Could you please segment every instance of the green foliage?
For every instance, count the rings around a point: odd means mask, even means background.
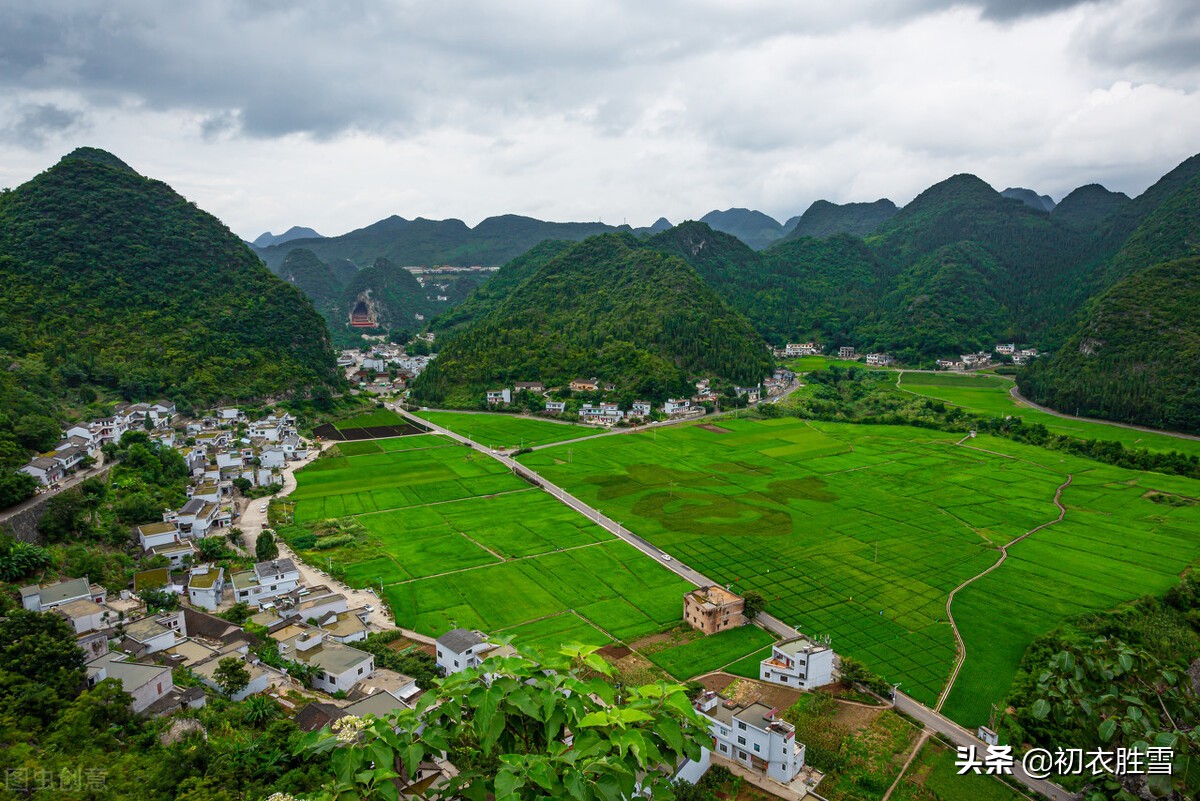
[[[848,234],[859,237],[866,237],[897,213],[897,208],[891,200],[882,199],[871,203],[850,203],[839,205],[823,200],[818,200],[811,204],[784,239],[788,241],[805,237],[826,238],[839,234]]]
[[[653,401],[690,390],[689,377],[708,373],[727,381],[745,384],[757,382],[772,366],[765,344],[752,330],[744,318],[732,311],[680,260],[646,248],[628,236],[610,235],[589,239],[552,258],[516,288],[497,308],[441,345],[438,358],[413,383],[413,396],[419,400],[465,406],[478,406],[486,389],[520,380],[540,379],[558,385],[582,376],[596,376]]]
[[[238,601],[228,609],[217,614],[218,617],[238,625],[241,625],[247,622],[253,614],[253,609],[245,601]]]
[[[289,394],[299,387],[337,384],[335,365],[321,321],[303,295],[268,273],[232,232],[161,183],[144,178],[130,170],[74,154],[0,199],[0,277],[6,289],[0,299],[0,348],[7,360],[16,359],[27,388],[38,398],[58,398],[88,384],[135,401],[165,395],[187,406],[226,398]]]
[[[1195,312],[1200,300],[1200,257],[1163,263],[1143,270],[1109,288],[1089,305],[1087,316],[1075,334],[1050,360],[1039,359],[1017,377],[1022,393],[1034,401],[1069,413],[1124,421],[1184,432],[1200,432],[1200,373],[1194,368],[1200,357],[1200,321]]]
[[[51,562],[50,553],[44,548],[5,536],[0,536],[0,581],[15,582],[42,570],[49,566]]]
[[[419,687],[426,690],[434,688],[441,674],[434,657],[414,646],[410,646],[402,650],[393,649],[390,644],[404,636],[400,630],[394,629],[386,631],[370,633],[366,640],[353,643],[355,647],[373,654],[377,666],[409,676],[416,680]]]
[[[761,611],[765,608],[766,602],[765,598],[760,593],[753,591],[749,591],[744,594],[744,607],[743,614],[748,621],[754,620]]]
[[[345,718],[335,724],[337,735],[326,730],[310,736],[307,746],[316,753],[333,752],[334,779],[325,787],[323,799],[373,799],[396,798],[391,782],[400,764],[411,775],[423,758],[444,751],[460,773],[434,792],[437,798],[459,797],[474,801],[555,798],[606,801],[633,797],[638,780],[647,796],[674,799],[671,783],[660,766],[674,767],[683,757],[698,758],[703,745],[710,741],[704,719],[693,710],[682,686],[662,683],[617,689],[604,678],[612,671],[593,646],[568,646],[552,656],[521,652],[516,656],[488,658],[480,667],[451,675],[421,698],[417,708],[376,720]],[[568,731],[574,735],[571,746],[563,740]]]
[[[146,604],[148,612],[152,614],[164,611],[171,611],[179,608],[179,594],[170,591],[158,589],[145,589],[139,593],[139,598]]]
[[[39,613],[18,609],[0,619],[0,718],[13,721],[24,729],[43,725],[56,717],[63,705],[76,697],[85,680],[83,651],[76,644],[74,632],[65,620],[52,613]]]
[[[241,657],[229,656],[221,658],[214,672],[214,679],[226,695],[233,696],[248,686],[250,679],[250,674]]]
[[[278,558],[279,553],[278,545],[276,543],[274,534],[269,530],[263,530],[259,535],[256,541],[255,548],[255,556],[257,561],[267,561]]]

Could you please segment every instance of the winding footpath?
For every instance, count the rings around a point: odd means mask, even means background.
[[[1065,517],[1066,509],[1061,502],[1062,492],[1072,483],[1073,475],[1068,473],[1067,480],[1057,487],[1053,501],[1059,511],[1056,519],[1042,524],[1015,538],[1000,548],[1001,554],[997,561],[985,570],[963,582],[951,591],[946,601],[946,612],[956,640],[958,654],[954,668],[934,710],[940,712],[954,685],[967,655],[965,643],[957,626],[952,611],[953,600],[959,591],[999,568],[1008,559],[1008,549],[1035,533],[1062,521]]]

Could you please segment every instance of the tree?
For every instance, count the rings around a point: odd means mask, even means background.
[[[0,543],[0,580],[14,582],[36,571],[41,570],[50,565],[51,557],[47,550],[38,546],[6,537]]]
[[[478,801],[493,796],[498,799],[570,798],[589,801],[636,797],[640,780],[642,793],[657,800],[674,798],[669,771],[684,757],[697,760],[704,744],[711,741],[705,719],[694,711],[681,685],[662,683],[618,689],[607,680],[613,669],[595,652],[598,647],[573,645],[549,656],[522,650],[515,656],[489,658],[479,667],[452,674],[422,696],[417,708],[376,719],[344,718],[336,723],[336,735],[327,729],[307,737],[308,749],[320,753],[331,751],[335,777],[326,787],[326,799],[380,799],[397,797],[392,781],[402,767],[410,776],[427,756],[444,751],[460,772],[444,786],[432,791],[440,798],[458,797]],[[569,731],[575,736],[570,746],[563,741]]]
[[[200,552],[201,558],[206,561],[212,561],[225,558],[232,555],[226,545],[225,541],[220,537],[211,536],[205,537],[197,541],[197,546]]]
[[[156,589],[146,589],[139,592],[139,597],[146,605],[148,610],[151,614],[164,611],[170,611],[179,608],[179,595],[168,590]]]
[[[248,479],[241,477],[237,477],[232,480],[232,484],[238,491],[244,495],[248,493],[253,486],[252,482]]]
[[[240,528],[236,527],[231,527],[226,536],[229,543],[234,546],[241,548],[244,544],[244,534]]]
[[[757,592],[751,591],[745,593],[743,597],[744,601],[744,608],[743,613],[748,622],[755,619],[760,612],[763,611],[766,602],[763,596]]]
[[[226,695],[233,696],[248,686],[250,679],[250,675],[243,660],[238,657],[229,656],[221,659],[214,672],[214,680]]]
[[[280,553],[273,534],[268,530],[263,530],[259,535],[255,545],[255,556],[258,561],[266,561],[276,559]]]
[[[238,601],[233,606],[216,616],[238,625],[244,624],[252,615],[252,611],[248,603],[244,601]]]
[[[5,467],[0,469],[0,508],[5,508],[16,504],[34,495],[38,485],[37,479],[27,473]]]
[[[46,721],[54,717],[63,703],[76,697],[85,680],[84,655],[76,642],[73,629],[64,619],[54,614],[33,612],[19,608],[0,620],[0,677],[0,710],[19,718],[29,717]]]
[[[248,699],[242,704],[243,720],[252,726],[261,727],[280,716],[281,708],[275,700],[265,695],[258,695]]]

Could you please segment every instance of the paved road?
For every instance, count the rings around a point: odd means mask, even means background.
[[[1018,403],[1059,418],[1099,424],[1143,432],[1190,440],[1200,440],[1200,435],[1193,435],[1131,424],[1124,423],[1108,420],[1070,415],[1035,403],[1022,396],[1015,385],[1009,391],[1010,396]]]
[[[397,406],[392,406],[397,413],[411,420],[417,420],[436,431],[461,443],[468,444],[489,455],[514,472],[536,483],[554,497],[660,563],[697,587],[713,586],[717,583],[694,569],[665,554],[658,548],[626,528],[620,523],[610,518],[518,462],[505,453],[488,449],[459,434],[415,416]],[[788,638],[798,636],[799,632],[782,621],[766,613],[762,613],[755,619],[762,627],[782,637]]]
[[[927,728],[934,730],[956,745],[967,746],[976,745],[979,754],[985,754],[987,746],[972,733],[947,718],[923,705],[901,692],[896,692],[895,697],[896,708],[917,720]],[[1013,776],[1028,788],[1054,801],[1072,801],[1075,795],[1046,780],[1033,778],[1026,773],[1018,760],[1014,766]]]
[[[59,482],[59,488],[39,493],[15,505],[5,508],[0,514],[0,524],[19,513],[29,508],[45,501],[50,497],[77,485],[88,478],[98,475],[111,468],[111,464],[105,467],[103,454],[98,454],[98,460],[96,465],[84,471],[76,473]]]
[[[514,472],[533,480],[553,496],[630,544],[696,586],[710,586],[717,583],[695,570],[672,559],[664,559],[662,551],[615,521],[571,495],[504,453],[489,450],[456,433],[426,421],[421,421],[440,433],[462,443],[468,444],[491,456]],[[944,716],[901,693],[896,692],[896,707],[919,721],[927,727],[942,734],[956,744],[977,746],[986,749],[985,745],[972,734]],[[1016,764],[1013,775],[1028,787],[1055,801],[1070,801],[1073,796],[1052,783],[1030,777]],[[775,617],[764,612],[757,616],[755,623],[783,638],[799,636],[797,630]],[[393,407],[398,413],[411,419],[417,419],[402,409]]]

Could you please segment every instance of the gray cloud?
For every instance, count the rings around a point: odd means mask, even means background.
[[[0,138],[29,149],[41,148],[54,138],[84,127],[84,115],[81,111],[63,108],[52,103],[22,104],[16,106],[14,119],[0,131]]]

